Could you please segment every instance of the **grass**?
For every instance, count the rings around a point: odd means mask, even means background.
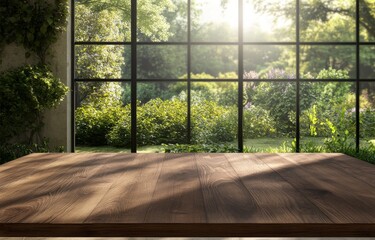
[[[100,152],[104,152],[123,153],[129,153],[131,152],[130,148],[118,148],[110,146],[76,146],[76,149],[75,149],[77,153],[90,152],[96,152],[94,153]],[[163,146],[155,145],[151,145],[147,146],[138,147],[136,152],[145,153],[152,153],[163,152]]]
[[[254,150],[266,152],[278,152],[286,151],[286,148],[291,148],[291,144],[294,138],[282,137],[279,138],[264,138],[248,139],[244,139],[244,146]],[[76,146],[76,152],[102,152],[125,153],[130,153],[130,148],[119,148],[108,146],[97,146],[93,147],[89,146]],[[150,145],[146,146],[138,147],[137,152],[144,153],[152,153],[163,152],[163,146],[159,145]],[[309,143],[316,146],[319,146],[323,145],[324,139],[323,137],[302,137],[301,140],[301,144]],[[366,140],[361,140],[361,146],[368,147],[371,143],[375,146],[375,139],[370,141]],[[230,143],[236,146],[237,142]],[[353,142],[354,145],[354,139]]]
[[[291,146],[291,144],[293,140],[293,138],[283,137],[279,137],[281,138],[264,138],[248,139],[244,139],[244,146],[249,147],[255,148],[259,149],[278,148],[281,146],[283,146],[284,142],[287,146]]]
[[[244,152],[268,152],[272,153],[283,152],[293,152],[292,145],[293,138],[284,138],[269,138],[247,139],[244,140]],[[362,160],[375,164],[375,154],[373,146],[375,146],[375,139],[369,140],[361,139],[361,148],[359,152],[356,152],[354,140],[345,148],[339,151]],[[237,142],[232,142],[232,143],[216,146],[194,145],[172,146],[166,149],[172,152],[188,152],[192,149],[193,152],[197,150],[207,152],[235,152]],[[311,137],[307,138],[305,137],[301,139],[301,152],[323,152],[327,151],[324,145],[324,138]],[[94,147],[80,146],[76,146],[76,152],[102,152],[125,153],[131,152],[129,148],[117,148],[109,146],[98,146]],[[154,145],[150,146],[144,146],[137,149],[139,153],[153,153],[164,152],[164,147],[160,145]]]

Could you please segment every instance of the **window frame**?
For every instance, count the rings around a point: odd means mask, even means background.
[[[301,113],[300,108],[300,84],[303,82],[351,82],[355,84],[355,100],[356,134],[355,139],[357,152],[359,150],[360,144],[360,84],[364,82],[374,82],[374,79],[361,79],[360,72],[360,47],[366,45],[375,46],[375,42],[366,42],[360,41],[360,11],[359,0],[354,1],[356,5],[355,14],[355,41],[349,42],[304,42],[300,41],[300,4],[301,0],[295,0],[296,8],[295,20],[296,40],[291,42],[244,42],[244,33],[243,12],[244,0],[238,0],[238,42],[193,42],[191,38],[191,4],[192,0],[187,0],[187,42],[137,42],[137,0],[131,0],[131,42],[97,42],[75,41],[75,0],[71,0],[71,50],[71,107],[71,140],[72,152],[74,152],[75,146],[75,124],[76,94],[77,84],[80,82],[127,82],[131,84],[131,152],[136,154],[137,150],[137,84],[144,82],[186,82],[187,86],[187,131],[188,142],[190,142],[191,136],[191,84],[195,82],[214,82],[212,81],[234,82],[238,83],[238,132],[237,136],[239,152],[243,152],[244,143],[243,134],[243,106],[244,82],[290,82],[296,85],[296,123],[295,128],[296,152],[300,152],[300,117]],[[111,45],[130,46],[131,50],[131,79],[79,79],[75,77],[75,47],[81,45]],[[301,47],[306,45],[311,46],[319,45],[354,46],[356,61],[355,63],[356,73],[355,79],[334,79],[330,80],[318,79],[301,79],[300,70]],[[252,45],[283,45],[294,46],[296,50],[296,79],[244,79],[244,46],[250,46]],[[164,80],[142,79],[137,79],[137,47],[142,45],[156,45],[160,46],[165,45],[179,45],[187,47],[187,79],[176,79]],[[191,73],[192,64],[191,60],[192,56],[191,48],[196,45],[233,45],[238,47],[238,79],[191,79]]]

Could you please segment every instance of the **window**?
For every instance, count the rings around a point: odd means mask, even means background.
[[[225,144],[232,145],[240,151],[303,152],[320,151],[335,151],[329,144],[333,141],[344,142],[358,148],[375,142],[372,132],[375,115],[374,83],[375,79],[375,2],[371,0],[287,0],[166,0],[160,1],[142,0],[98,1],[72,0],[74,29],[72,38],[74,109],[73,116],[75,127],[72,141],[78,146],[77,150],[89,150],[99,146],[111,151],[152,152],[162,151],[163,144],[187,144],[200,145]]]

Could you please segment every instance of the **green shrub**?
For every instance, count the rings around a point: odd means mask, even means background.
[[[244,121],[243,134],[244,138],[248,138],[269,137],[274,137],[276,133],[276,129],[275,128],[276,124],[274,120],[270,117],[269,111],[266,110],[262,108],[254,106],[250,106],[249,108],[245,108],[244,111]]]
[[[143,105],[139,105],[137,109],[137,143],[142,146],[145,145],[156,145],[164,143],[182,143],[187,142],[187,118],[186,111],[187,107],[185,102],[176,99],[174,100],[169,100],[153,99]],[[109,144],[118,147],[126,147],[130,146],[130,105],[128,105],[129,110],[116,124],[106,137]]]
[[[191,121],[192,125],[192,142],[199,144],[209,144],[223,142],[229,142],[233,141],[236,137],[237,133],[237,110],[236,106],[228,107],[224,107],[219,105],[215,102],[209,101],[203,101],[198,104],[192,105],[192,117]]]
[[[80,93],[84,96],[81,100],[81,106],[76,109],[76,138],[77,144],[92,146],[107,145],[107,138],[106,136],[121,119],[126,118],[130,118],[130,105],[127,107],[123,107],[121,101],[122,89],[120,83],[114,82],[106,82],[104,83],[96,84],[86,83],[80,84]]]
[[[361,133],[361,137],[368,138],[375,138],[375,109],[366,109],[365,111],[361,112],[360,113],[360,125],[362,130]]]
[[[375,146],[373,145],[371,145],[367,147],[361,147],[357,153],[356,149],[353,147],[352,147],[344,152],[342,152],[346,154],[357,158],[368,162],[374,164],[375,164]]]
[[[155,145],[163,143],[183,143],[187,142],[187,113],[186,115],[187,107],[186,102],[175,99],[176,100],[168,100],[154,99],[141,106],[138,108],[137,115],[138,122],[137,129],[137,140],[139,145]]]
[[[122,119],[126,117],[130,119],[130,107],[125,108],[120,106],[99,107],[92,105],[84,105],[76,109],[76,138],[77,144],[93,146],[107,145],[107,140],[106,136],[118,122]]]
[[[107,141],[108,145],[110,145],[116,147],[130,147],[131,145],[131,123],[130,112],[126,112],[126,113],[123,118],[121,118],[117,124],[112,128],[106,136]]]
[[[57,106],[64,97],[67,91],[67,87],[60,82],[58,78],[54,77],[52,73],[47,66],[40,65],[38,66],[26,66],[4,72],[0,74],[0,127],[0,143],[8,142],[13,137],[26,132],[30,132],[29,142],[33,139],[34,135],[38,133],[43,125],[43,118],[42,114],[46,110]]]
[[[63,147],[59,147],[52,149],[49,147],[48,140],[44,139],[46,140],[43,141],[39,144],[8,144],[10,143],[0,145],[0,164],[2,164],[12,160],[29,154],[39,152],[37,153],[56,152],[63,152],[64,148]]]

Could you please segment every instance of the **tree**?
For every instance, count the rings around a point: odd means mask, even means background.
[[[163,14],[164,10],[170,11],[174,11],[176,8],[172,0],[139,0],[137,7],[137,31],[138,31],[153,40],[153,41],[164,40],[168,39],[169,35],[168,30],[170,26]],[[88,6],[92,9],[93,12],[98,13],[102,11],[109,11],[118,13],[122,20],[122,22],[127,24],[127,30],[130,31],[131,15],[131,0],[79,0],[78,3]]]
[[[339,15],[343,18],[349,17],[354,25],[355,23],[355,1],[339,0],[306,0],[300,2],[300,12],[301,30],[304,31],[316,23],[316,22],[325,23],[331,19],[333,15]],[[284,4],[281,0],[279,4],[277,4],[272,0],[253,0],[255,7],[257,11],[280,17],[286,16],[289,19],[295,19],[295,12],[296,14],[295,4]],[[360,25],[364,31],[368,34],[369,38],[375,38],[375,0],[359,0],[360,16]],[[362,33],[363,36],[365,33]]]
[[[130,14],[131,10],[130,1],[124,0],[109,1],[84,0],[76,2],[75,11],[75,39],[78,41],[130,41],[131,30],[131,23]],[[130,47],[126,47],[117,45],[77,45],[75,51],[76,59],[75,66],[76,70],[75,74],[77,78],[90,79],[107,79],[130,78]],[[147,37],[151,40],[166,40],[169,36],[169,25],[166,18],[162,13],[166,11],[173,11],[175,7],[172,1],[168,0],[159,1],[147,0],[139,1],[138,10],[139,21],[137,23],[139,35]],[[109,85],[102,82],[79,83],[78,102],[78,106],[91,94],[95,91],[103,90],[104,87]],[[163,52],[159,52],[164,56],[167,57]]]

